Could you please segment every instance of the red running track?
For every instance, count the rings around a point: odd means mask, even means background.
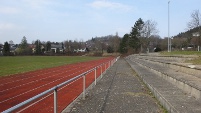
[[[0,112],[1,112],[7,109],[28,99],[36,95],[57,85],[82,73],[83,73],[103,63],[105,63],[114,59],[114,57],[109,57],[101,59],[92,61],[73,64],[66,65],[57,67],[33,71],[21,74],[18,74],[6,77],[0,77]],[[58,89],[58,112],[60,112],[76,98],[82,93],[83,89],[83,80],[81,77],[80,79],[73,82],[63,87]],[[21,112],[33,112],[31,113],[40,112],[52,112],[54,111],[53,104],[53,93],[51,93],[41,98],[30,104],[24,108],[20,109]],[[94,71],[86,75],[86,87],[88,87],[95,79],[94,75]],[[97,77],[100,76],[101,72],[101,68],[100,66],[97,70]],[[102,71],[105,71],[105,65],[102,66]],[[108,68],[109,64],[108,65],[107,63],[106,68]]]

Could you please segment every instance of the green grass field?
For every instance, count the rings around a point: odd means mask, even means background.
[[[68,64],[70,64],[80,62],[88,61],[98,59],[101,57],[95,57],[77,56],[42,56],[15,56],[13,57],[0,57],[0,76],[7,76],[13,74],[21,73],[36,70],[46,68],[54,67],[63,65]]]
[[[201,51],[173,51],[171,52],[161,52],[161,55],[168,55],[173,56],[180,55],[178,56],[185,55],[194,55],[199,56],[199,57],[192,60],[189,60],[185,62],[190,63],[197,65],[201,65]]]

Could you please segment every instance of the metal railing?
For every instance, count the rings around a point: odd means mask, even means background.
[[[97,77],[96,73],[97,69],[97,68],[101,67],[101,75],[100,75],[102,79],[103,71],[102,73],[103,69],[102,69],[104,65],[105,71],[106,73],[107,68],[106,68],[107,66],[105,65],[108,65],[108,68],[114,64],[119,58],[119,57],[116,58],[108,62],[104,63],[89,70],[83,73],[68,80],[62,83],[47,90],[33,97],[18,104],[2,112],[3,113],[10,113],[23,107],[24,106],[29,104],[37,99],[38,99],[46,95],[51,92],[55,93],[54,94],[54,113],[57,113],[57,89],[62,87],[63,86],[68,84],[82,77],[83,77],[83,90],[82,95],[83,93],[83,98],[85,98],[86,80],[85,76],[89,73],[92,73],[90,72],[95,71],[95,79],[94,83],[96,86],[97,79],[96,81]]]

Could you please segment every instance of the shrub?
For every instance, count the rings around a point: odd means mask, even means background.
[[[154,52],[158,52],[162,51],[161,48],[157,47],[156,47],[154,51]]]
[[[113,53],[114,51],[112,47],[110,46],[107,47],[107,52],[109,53]]]

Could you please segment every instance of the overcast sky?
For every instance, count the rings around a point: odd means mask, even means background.
[[[168,0],[0,0],[0,43],[12,40],[15,44],[20,43],[23,36],[27,36],[26,37],[29,43],[38,39],[42,41],[48,41],[61,42],[66,40],[70,40],[85,41],[94,37],[98,36],[115,35],[116,31],[122,37],[125,33],[129,33],[131,30],[131,28],[138,19],[138,18],[142,18],[144,21],[148,20],[152,20],[158,22],[157,29],[159,30],[159,34],[162,38],[167,36],[168,24]],[[187,27],[187,23],[191,20],[190,16],[193,11],[199,9],[201,13],[201,0],[170,0],[170,35],[172,36],[185,31]]]

